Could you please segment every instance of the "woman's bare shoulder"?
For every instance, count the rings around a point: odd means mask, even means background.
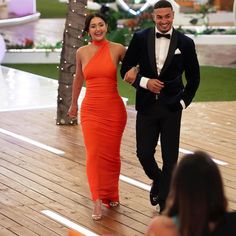
[[[111,50],[115,55],[118,55],[120,61],[122,61],[126,51],[126,49],[122,44],[113,42],[110,42]]]
[[[86,45],[79,47],[76,52],[77,53],[83,53],[87,51],[89,49],[90,45]]]
[[[110,43],[111,47],[112,47],[118,50],[124,50],[125,49],[124,45],[120,44],[121,43],[111,42],[110,40]]]
[[[172,218],[165,216],[157,216],[151,221],[148,227],[147,233],[146,236],[155,236],[153,235],[162,236],[179,236],[177,228],[172,219]]]

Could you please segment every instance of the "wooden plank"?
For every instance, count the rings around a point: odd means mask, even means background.
[[[95,222],[91,219],[92,203],[88,186],[86,172],[86,159],[82,133],[80,125],[76,126],[56,126],[55,121],[55,109],[49,109],[21,111],[1,112],[1,128],[59,149],[66,153],[62,156],[52,153],[13,137],[0,133],[0,235],[66,235],[68,228],[43,215],[41,211],[47,209],[57,213],[80,225],[85,227],[99,234],[126,235],[143,235],[149,222],[153,216],[157,215],[155,208],[150,205],[148,192],[120,180],[120,193],[121,205],[115,209],[104,209],[104,216],[101,221]],[[236,210],[236,162],[234,157],[236,152],[236,102],[222,102],[218,103],[193,103],[190,108],[184,111],[181,133],[180,147],[190,151],[200,149],[208,152],[217,159],[227,162],[227,166],[219,166],[223,177],[226,194],[229,200],[229,209]],[[126,176],[148,184],[152,183],[145,174],[136,156],[135,126],[136,112],[130,105],[127,109],[128,113],[128,119],[121,145],[121,173]],[[160,146],[157,149],[156,158],[160,166],[162,165]],[[179,153],[181,159],[184,153]]]
[[[3,226],[1,226],[1,221],[0,224],[0,230],[1,236],[16,236],[16,234],[12,232]],[[3,220],[3,219],[0,215],[0,221]]]
[[[6,211],[2,208],[0,208],[0,218],[1,226],[8,230],[8,231],[14,235],[19,235],[34,236],[38,235],[27,229],[25,226],[18,223],[17,222],[18,218],[22,218],[19,216],[17,218],[17,216],[12,219],[8,217],[8,212]],[[3,231],[0,227],[0,230],[1,236],[3,232],[4,234],[4,229]],[[9,235],[11,235],[10,233]]]
[[[11,173],[11,178],[19,180],[21,184],[23,184],[26,186],[31,186],[32,189],[37,189],[37,193],[42,191],[44,195],[47,194],[45,189],[43,189],[44,187],[49,188],[49,184],[50,186],[50,190],[47,189],[47,191],[53,191],[53,183],[45,183],[48,181],[38,176],[34,176],[34,174],[30,173],[29,173],[24,169],[22,168],[23,164],[18,162],[16,166],[15,166],[9,162],[8,163],[3,161],[3,158],[1,161],[1,165],[7,169],[9,170],[4,170],[0,168],[1,172],[5,175],[11,170],[15,173]],[[66,200],[67,204],[69,199],[64,199],[65,195],[69,195],[68,196],[66,196],[71,199],[73,198],[73,191],[71,194],[71,192],[67,194],[65,188],[60,188],[62,187],[57,185],[55,188],[56,193],[60,193],[64,196],[58,196],[58,199],[54,199],[58,202],[65,202]],[[142,226],[142,223],[137,222],[137,219],[133,220],[124,216],[120,217],[122,218],[126,218],[128,219],[123,219],[128,225],[132,225],[137,228],[138,224],[140,225],[141,224]],[[39,185],[39,183],[43,186],[34,186],[34,182],[38,182]],[[79,198],[80,197],[76,196],[73,200],[78,202]],[[22,204],[26,204],[31,205],[30,201],[26,200],[28,201],[22,203]],[[54,198],[52,197],[53,193],[51,192],[50,193],[50,199]],[[145,224],[142,229],[145,230],[146,226]],[[36,168],[36,172],[40,174],[38,170]],[[15,176],[17,172],[20,176]],[[17,196],[23,200],[24,198]],[[86,200],[85,204],[89,203]],[[23,175],[26,178],[22,178]],[[113,215],[109,215],[110,218]],[[129,226],[129,231],[131,230]],[[71,206],[69,205],[71,209],[72,207]],[[16,195],[18,194],[14,194],[14,196]],[[80,203],[81,205],[81,201],[80,199]],[[86,209],[86,213],[87,215],[87,211]]]

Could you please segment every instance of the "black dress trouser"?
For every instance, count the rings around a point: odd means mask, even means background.
[[[147,176],[158,183],[158,190],[159,198],[164,201],[166,200],[169,190],[172,172],[177,162],[179,150],[180,128],[181,122],[182,110],[175,112],[169,111],[168,106],[159,100],[157,100],[152,104],[150,105],[148,109],[143,112],[137,112],[136,130],[137,156]],[[160,136],[161,149],[163,165],[162,168],[159,167],[154,156],[156,151],[156,147],[159,139]]]

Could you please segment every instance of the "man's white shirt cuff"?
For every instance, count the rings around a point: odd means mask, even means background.
[[[140,84],[141,87],[147,89],[147,83],[149,80],[149,78],[145,77],[141,77]]]
[[[149,80],[149,78],[145,77],[141,77],[140,84],[141,87],[147,89],[147,83]],[[187,108],[186,107],[185,102],[182,100],[180,100],[180,103],[183,109]]]

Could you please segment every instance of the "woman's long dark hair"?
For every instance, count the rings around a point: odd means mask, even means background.
[[[171,217],[172,216],[177,216],[179,223],[179,231],[181,236],[205,236],[209,234],[209,223],[212,222],[217,223],[222,217],[226,211],[227,205],[227,201],[224,192],[223,184],[220,172],[217,166],[207,153],[200,151],[194,152],[196,153],[186,155],[179,163],[173,174],[173,176],[170,191],[167,201],[167,206],[164,213]]]

